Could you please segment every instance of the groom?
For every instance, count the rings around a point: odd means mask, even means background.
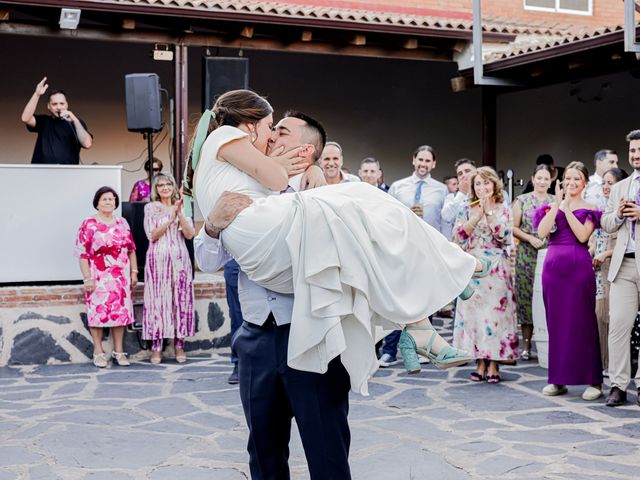
[[[241,271],[238,278],[238,289],[244,322],[232,340],[234,349],[238,357],[240,396],[249,430],[248,453],[252,480],[286,480],[290,478],[288,462],[291,421],[295,417],[306,456],[311,480],[347,480],[351,479],[348,461],[350,434],[347,417],[349,407],[348,398],[350,381],[339,357],[330,362],[328,372],[321,374],[295,370],[287,367],[287,351],[294,296],[269,291],[253,282]],[[204,227],[195,238],[195,257],[202,271],[218,271],[230,257],[219,243],[219,235],[252,200],[239,193],[224,192],[208,216]],[[280,149],[287,151],[301,145],[306,146],[299,156],[306,156],[312,165],[323,150],[327,135],[319,122],[299,112],[287,112],[282,120],[274,127],[268,150],[273,151]],[[290,186],[291,191],[315,186],[315,181],[308,184]],[[310,167],[313,171],[322,184],[323,175],[318,167]]]

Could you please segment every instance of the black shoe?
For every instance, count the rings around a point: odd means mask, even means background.
[[[627,399],[626,392],[621,390],[620,388],[614,386],[611,389],[607,397],[606,402],[606,406],[613,407],[621,406],[625,403]]]
[[[232,372],[229,376],[228,379],[228,383],[234,385],[239,383],[238,368],[237,364],[235,364]]]

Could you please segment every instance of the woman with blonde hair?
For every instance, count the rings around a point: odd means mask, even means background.
[[[459,244],[463,250],[477,257],[488,257],[491,261],[491,269],[486,277],[473,280],[474,295],[465,301],[458,301],[454,323],[454,346],[470,352],[476,360],[476,371],[471,373],[471,380],[492,383],[500,382],[498,362],[518,359],[518,342],[515,299],[509,249],[512,244],[513,222],[510,208],[504,202],[502,182],[491,167],[480,167],[472,177],[469,203],[458,213],[453,232],[453,241]]]
[[[549,341],[549,357],[548,384],[542,391],[544,395],[553,396],[567,393],[567,385],[588,385],[581,396],[585,400],[594,400],[602,396],[602,366],[595,306],[596,294],[596,281],[588,246],[588,241],[595,229],[599,227],[601,212],[581,198],[590,174],[582,162],[571,162],[565,169],[562,186],[556,181],[554,203],[537,209],[534,223],[537,227],[538,236],[542,239],[549,237],[548,253],[545,258],[542,278],[543,296],[546,313]]]
[[[184,339],[195,334],[194,309],[194,299],[192,267],[185,240],[193,238],[195,232],[192,220],[182,213],[182,200],[175,181],[171,175],[159,174],[154,177],[151,193],[151,202],[145,206],[144,228],[150,243],[146,254],[143,320],[143,338],[152,342],[151,364],[161,363],[164,339],[173,339],[176,362],[185,363]]]

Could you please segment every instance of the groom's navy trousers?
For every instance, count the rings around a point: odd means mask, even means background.
[[[287,366],[287,353],[290,325],[277,326],[272,313],[263,325],[259,326],[245,321],[234,338],[233,348],[239,359],[240,395],[250,433],[248,444],[252,480],[290,480],[288,462],[291,425],[292,417],[296,420],[308,464],[311,480],[347,480],[351,479],[348,458],[350,439],[350,432],[347,420],[349,406],[348,395],[350,384],[348,375],[338,357],[331,362],[327,374],[305,372],[292,369]]]

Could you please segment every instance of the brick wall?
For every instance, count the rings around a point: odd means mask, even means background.
[[[43,287],[18,287],[0,288],[0,309],[9,308],[36,307],[40,308],[57,306],[84,305],[85,297],[82,286],[65,286],[56,285]],[[195,281],[194,286],[195,300],[227,299],[224,280],[218,281]],[[143,300],[144,284],[140,284],[135,287],[133,297],[135,303]]]
[[[624,22],[624,0],[593,0],[593,15],[589,16],[525,10],[524,5],[524,0],[486,0],[482,2],[483,15],[506,18],[516,23],[539,22],[544,22],[550,25],[558,24],[591,27],[620,25]],[[342,8],[349,8],[409,14],[437,16],[468,19],[472,19],[472,0],[424,0],[420,1],[398,0],[288,0],[293,3]]]

